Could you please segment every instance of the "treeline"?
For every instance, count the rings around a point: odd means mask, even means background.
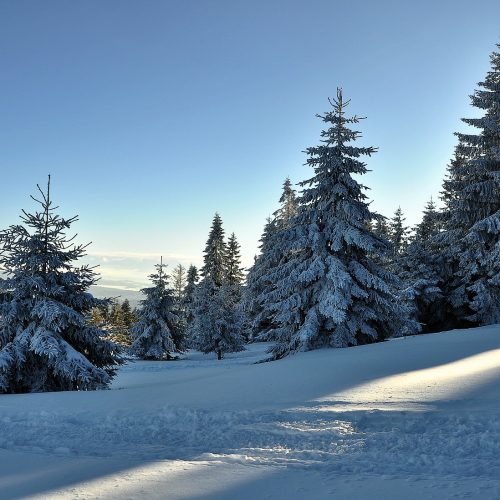
[[[247,338],[246,316],[242,306],[245,272],[241,264],[240,246],[234,233],[226,240],[221,217],[215,214],[204,253],[204,264],[200,271],[193,265],[186,269],[182,264],[178,264],[170,274],[162,259],[155,267],[155,272],[149,276],[152,285],[141,290],[144,297],[137,309],[132,310],[129,301],[108,300],[91,311],[90,323],[108,332],[110,339],[125,348],[124,352],[148,360],[174,359],[189,348],[194,348],[206,353],[213,352],[222,360],[224,353],[242,350]]]
[[[226,242],[221,216],[215,214],[204,253],[204,264],[200,271],[200,282],[197,268],[191,264],[187,271],[179,264],[170,277],[166,271],[166,265],[161,261],[156,266],[156,272],[150,275],[151,286],[142,290],[145,297],[137,311],[137,322],[130,327],[133,340],[129,352],[143,359],[171,359],[191,348],[195,348],[205,353],[214,352],[219,360],[223,358],[224,353],[242,350],[245,342],[245,316],[242,306],[244,271],[241,265],[240,246],[233,232]]]

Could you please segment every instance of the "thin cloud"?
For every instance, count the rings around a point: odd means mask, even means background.
[[[87,256],[97,258],[107,261],[113,260],[115,261],[130,260],[142,262],[145,261],[151,261],[158,262],[162,256],[164,261],[191,262],[198,260],[191,256],[187,256],[179,254],[156,252],[157,253],[147,252],[110,251],[87,251]]]

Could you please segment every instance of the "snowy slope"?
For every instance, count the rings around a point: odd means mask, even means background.
[[[252,344],[246,352],[229,355],[221,362],[195,352],[176,362],[134,362],[123,367],[111,391],[0,396],[0,499],[37,495],[43,498],[336,498],[500,498],[500,325],[489,327],[398,339],[379,344],[347,349],[308,352],[270,363],[253,364],[265,356],[266,344]]]

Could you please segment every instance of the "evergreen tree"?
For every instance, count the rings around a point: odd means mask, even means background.
[[[424,209],[422,220],[415,228],[415,240],[421,242],[425,245],[428,245],[431,239],[441,231],[442,225],[442,216],[436,208],[436,206],[431,197],[430,201],[427,204]]]
[[[176,328],[178,319],[174,312],[175,304],[173,294],[168,282],[168,276],[165,272],[166,265],[161,262],[155,266],[156,272],[149,276],[153,286],[141,290],[146,298],[141,301],[141,308],[137,311],[138,317],[137,322],[133,325],[132,330],[134,341],[130,349],[131,353],[143,359],[151,360],[172,359],[172,355],[180,350],[175,341],[177,335]]]
[[[408,241],[409,228],[403,224],[405,220],[401,207],[399,207],[395,212],[393,217],[390,221],[389,228],[389,238],[391,242],[394,255],[397,255],[405,251]]]
[[[442,227],[448,231],[454,231],[458,229],[462,234],[455,235],[457,240],[462,236],[465,230],[462,224],[457,224],[457,221],[451,216],[455,211],[455,205],[458,199],[458,196],[465,186],[463,173],[467,158],[461,152],[457,145],[454,156],[447,167],[447,174],[443,184],[443,188],[441,192],[441,199],[444,203],[444,208],[442,212]],[[452,236],[448,233],[448,237]]]
[[[288,177],[284,182],[281,196],[279,200],[281,206],[274,213],[272,219],[268,217],[260,243],[260,254],[256,259],[254,264],[250,269],[247,276],[245,295],[243,305],[248,319],[247,336],[254,340],[273,340],[272,331],[274,312],[268,303],[267,296],[275,287],[272,276],[280,263],[285,263],[288,257],[281,250],[280,240],[286,236],[286,232],[294,223],[298,206],[296,194]]]
[[[116,371],[116,366],[122,362],[119,347],[109,340],[107,332],[89,323],[88,318],[93,308],[105,305],[108,301],[95,298],[86,290],[98,281],[93,269],[85,265],[78,267],[73,264],[85,255],[86,245],[77,245],[72,242],[74,238],[67,238],[65,232],[77,220],[77,216],[65,220],[57,214],[50,196],[50,175],[45,193],[38,185],[40,199],[32,197],[42,208],[34,213],[23,212],[21,225],[14,225],[0,232],[0,265],[5,275],[0,280],[0,286],[7,294],[0,306],[0,392],[7,393],[102,389],[108,387]]]
[[[183,302],[186,284],[187,284],[187,276],[185,267],[180,264],[179,263],[173,271],[171,276],[172,278],[174,298],[178,304],[182,304]]]
[[[447,175],[443,183],[443,189],[441,193],[441,198],[444,203],[444,209],[439,213],[440,223],[440,229],[426,243],[426,258],[430,257],[433,263],[433,272],[432,279],[436,278],[442,293],[441,300],[434,300],[433,304],[437,310],[427,330],[424,326],[424,331],[439,331],[470,326],[465,319],[469,312],[463,300],[455,298],[455,290],[460,288],[462,281],[458,249],[467,229],[466,225],[455,216],[457,203],[466,184],[464,172],[468,160],[457,145],[454,156],[447,168]],[[430,296],[428,300],[432,302],[435,297]]]
[[[459,239],[455,256],[458,263],[458,282],[454,281],[450,299],[454,307],[462,311],[465,319],[475,326],[500,322],[500,52],[493,52],[491,59],[491,68],[484,81],[479,83],[479,88],[471,97],[473,106],[484,111],[484,117],[462,120],[479,130],[478,134],[457,134],[459,138],[458,152],[465,160],[455,167],[451,188],[453,195],[450,201],[449,237],[451,241]]]
[[[244,279],[244,274],[241,265],[240,246],[238,242],[234,233],[232,233],[228,241],[227,247],[226,270],[226,276],[227,282],[231,285],[240,286]]]
[[[325,346],[344,347],[384,339],[391,336],[414,332],[419,326],[408,319],[408,311],[398,304],[392,290],[395,286],[397,278],[377,264],[371,256],[380,255],[388,250],[387,243],[368,230],[366,223],[379,217],[370,211],[363,186],[352,177],[366,173],[366,164],[357,159],[364,155],[370,156],[376,149],[369,147],[357,147],[351,144],[361,134],[348,128],[348,124],[356,124],[361,119],[356,116],[348,119],[345,114],[346,103],[339,88],[336,101],[331,102],[333,110],[319,116],[328,126],[322,133],[322,144],[306,149],[308,156],[307,164],[314,170],[314,177],[299,184],[305,187],[299,199],[298,213],[291,227],[280,237],[281,253],[287,256],[287,261],[279,265],[270,278],[277,286],[266,296],[274,311],[276,345],[271,351],[276,359],[298,350],[307,350]]]
[[[385,268],[387,268],[394,272],[394,263],[395,255],[391,239],[390,228],[386,217],[379,214],[373,214],[375,218],[366,222],[366,227],[368,231],[374,234],[384,241],[389,251],[382,253],[378,252],[370,256],[375,262]]]
[[[376,219],[374,224],[372,224],[373,228],[372,227],[372,232],[376,235],[386,240],[391,240],[389,227],[387,223],[387,219],[385,217],[381,216]]]
[[[179,263],[172,273],[173,292],[174,300],[174,313],[177,317],[177,324],[174,330],[174,341],[179,351],[184,351],[186,347],[187,323],[187,315],[185,305],[185,289],[187,282],[186,268]]]
[[[96,307],[91,310],[90,315],[89,322],[93,325],[97,326],[103,329],[104,330],[109,331],[110,329],[109,325],[107,323],[106,317],[104,313],[103,312],[103,308],[97,307]]]
[[[186,317],[186,332],[189,332],[193,319],[193,309],[194,295],[198,281],[198,271],[195,265],[190,265],[187,272],[186,285],[184,291],[184,306]]]
[[[247,333],[247,338],[257,341],[259,336],[262,341],[272,325],[272,316],[267,309],[264,308],[263,297],[266,294],[272,289],[273,284],[269,279],[269,275],[277,264],[275,257],[272,253],[273,247],[272,243],[273,237],[277,230],[275,219],[268,218],[262,235],[260,239],[260,253],[256,258],[246,277],[246,285],[243,300],[244,309],[248,320]]]
[[[217,212],[213,219],[211,230],[206,245],[204,255],[204,264],[201,270],[201,274],[203,278],[211,278],[217,286],[221,286],[225,282],[226,276],[227,248],[224,239],[224,230],[222,224],[222,220]]]
[[[99,328],[107,332],[110,340],[111,340],[122,347],[126,346],[130,346],[131,342],[129,326],[128,328],[125,324],[123,314],[121,311],[120,307],[115,299],[110,299],[110,304],[106,307],[96,307],[91,310],[88,320],[90,324]]]
[[[200,284],[196,286],[192,310],[193,316],[190,331],[191,342],[196,348],[205,353],[215,352],[219,360],[223,358],[224,352],[234,352],[244,349],[242,334],[244,320],[239,303],[239,294],[234,290],[241,285],[229,283],[227,270],[228,252],[223,238],[224,234],[220,217],[216,214],[205,249],[204,264],[202,271],[203,278]],[[234,238],[233,247],[233,258],[237,264],[238,258],[234,252],[236,240]]]
[[[131,342],[130,327],[127,326],[125,317],[121,306],[116,299],[112,301],[110,315],[111,329],[110,336],[113,341],[121,345],[130,346]]]
[[[282,190],[282,194],[279,200],[280,204],[280,208],[273,214],[277,223],[284,227],[287,227],[289,223],[295,216],[297,212],[297,204],[296,193],[289,178],[286,178],[284,182]]]
[[[186,303],[190,303],[198,280],[198,271],[195,265],[190,265],[187,272],[186,282],[186,286],[184,291],[185,301]]]
[[[232,286],[226,283],[220,286],[216,285],[209,276],[199,284],[194,295],[194,318],[192,327],[194,346],[199,350],[205,353],[215,352],[218,360],[223,359],[225,353],[243,351],[244,347],[243,331],[244,321],[241,310],[236,302]]]
[[[132,309],[130,303],[128,299],[124,299],[124,300],[121,305],[121,309],[124,323],[127,329],[130,329],[132,325],[136,320],[136,318]]]
[[[441,249],[439,241],[436,237],[440,232],[442,223],[442,218],[431,198],[424,209],[422,221],[416,226],[414,239],[407,247],[405,252],[396,256],[392,265],[404,284],[400,299],[406,301],[412,310],[414,319],[421,324],[423,332],[438,331],[445,322],[446,311],[442,286],[442,266]]]

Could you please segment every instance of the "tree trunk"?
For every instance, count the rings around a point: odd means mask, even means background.
[[[222,359],[222,352],[219,348],[217,351],[217,359],[220,360]]]

